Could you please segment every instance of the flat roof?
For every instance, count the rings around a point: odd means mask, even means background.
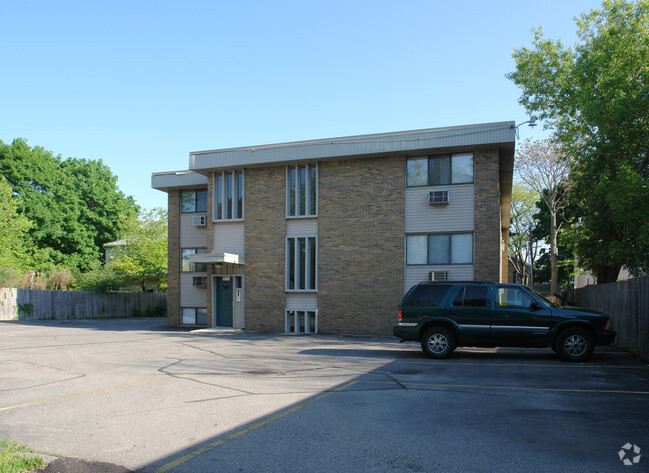
[[[512,145],[512,155],[515,138],[515,121],[439,128],[354,136],[234,148],[190,152],[189,169],[199,173],[221,168],[227,168],[275,163],[288,163],[297,161],[332,158],[378,156],[402,152],[414,155],[418,153],[426,154],[436,149],[507,143]]]

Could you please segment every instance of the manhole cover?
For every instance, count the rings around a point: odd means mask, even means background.
[[[258,375],[285,375],[285,373],[281,371],[275,370],[247,370],[249,371],[244,371],[245,374]]]

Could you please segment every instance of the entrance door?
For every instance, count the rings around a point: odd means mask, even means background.
[[[216,277],[215,280],[216,291],[215,289],[216,301],[216,325],[223,327],[233,327],[233,278],[229,277]]]

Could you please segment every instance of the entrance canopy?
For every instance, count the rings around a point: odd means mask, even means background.
[[[245,259],[241,256],[236,254],[228,253],[198,253],[196,254],[190,254],[190,262],[193,263],[212,264],[216,265],[225,264],[234,264],[245,265]]]

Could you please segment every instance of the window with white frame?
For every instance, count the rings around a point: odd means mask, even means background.
[[[207,308],[181,308],[182,325],[207,325]]]
[[[406,265],[438,265],[461,264],[473,264],[473,233],[455,233],[453,234],[438,234],[408,235],[406,238]]]
[[[318,310],[286,310],[285,317],[285,333],[318,333]]]
[[[306,165],[287,166],[287,217],[300,217],[304,216],[309,217],[317,215],[317,195],[318,169],[316,164],[304,164]]]
[[[407,174],[406,178],[408,187],[418,187],[473,183],[473,156],[470,152],[466,154],[460,154],[409,158],[407,162]]]
[[[207,190],[187,190],[181,192],[181,213],[199,213],[207,211]]]
[[[181,272],[206,272],[207,268],[206,264],[198,263],[191,263],[190,255],[195,254],[200,254],[208,252],[205,248],[186,248],[181,250]]]
[[[286,291],[317,291],[317,237],[313,236],[299,236],[297,237],[288,237],[286,245]]]
[[[214,197],[213,208],[214,220],[242,220],[244,217],[244,174],[242,170],[237,170],[233,171],[226,171],[214,174]]]

